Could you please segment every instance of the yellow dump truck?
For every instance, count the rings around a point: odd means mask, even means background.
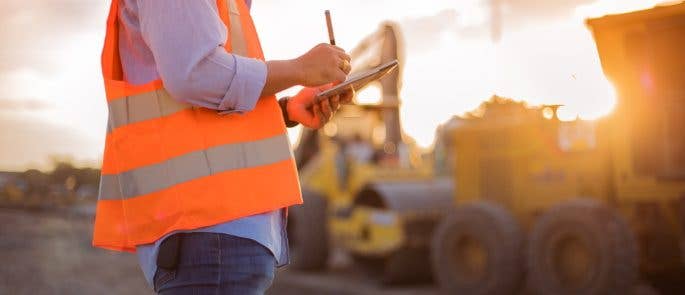
[[[439,224],[433,235],[431,256],[434,275],[445,294],[515,294],[524,289],[533,294],[632,294],[641,279],[676,273],[684,268],[680,246],[685,237],[685,101],[685,3],[642,11],[591,19],[587,23],[594,34],[604,73],[617,89],[618,101],[613,114],[597,121],[560,122],[556,117],[555,106],[532,109],[512,101],[495,98],[476,115],[456,120],[448,130],[455,188],[455,208]]]

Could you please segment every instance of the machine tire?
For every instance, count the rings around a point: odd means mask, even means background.
[[[307,271],[316,271],[325,269],[327,262],[329,253],[327,221],[327,203],[324,197],[316,193],[309,191],[303,191],[303,204],[298,206],[294,206],[290,208],[288,222],[288,233],[290,244],[290,252],[292,257],[290,264],[295,269]]]
[[[519,290],[523,277],[523,235],[517,221],[506,209],[499,205],[487,202],[478,202],[459,207],[445,217],[438,226],[433,236],[431,248],[431,258],[434,277],[439,284],[442,292],[446,294],[471,294],[475,295],[504,294],[516,294]],[[474,246],[467,244],[476,242],[482,246],[475,246],[482,249],[480,254],[487,255],[484,262],[478,262],[481,269],[475,271],[480,273],[474,274],[474,265],[469,257],[479,256],[467,251]]]
[[[593,199],[577,199],[552,208],[537,220],[530,234],[527,254],[528,280],[529,286],[535,294],[630,294],[638,280],[638,256],[636,240],[628,224],[615,210]]]

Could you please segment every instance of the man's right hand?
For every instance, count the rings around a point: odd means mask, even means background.
[[[270,61],[266,62],[267,68],[267,76],[265,84],[260,97],[273,95],[281,91],[296,85],[311,87],[315,87],[331,83],[336,84],[344,81],[351,70],[350,61],[350,56],[342,49],[333,45],[323,44],[319,44],[303,55],[295,59]]]
[[[303,55],[294,60],[299,68],[301,81],[301,85],[310,87],[332,83],[338,83],[344,81],[351,70],[350,63],[351,58],[344,50],[336,46],[322,43],[316,46]]]

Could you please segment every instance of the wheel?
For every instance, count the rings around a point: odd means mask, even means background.
[[[536,294],[629,294],[636,284],[638,276],[638,256],[635,238],[626,221],[612,209],[594,200],[586,199],[578,199],[560,205],[550,210],[538,219],[531,232],[528,246],[527,259],[529,286]]]
[[[431,252],[433,275],[445,294],[472,294],[476,295],[497,294],[514,294],[518,292],[523,276],[523,259],[522,255],[523,235],[517,221],[507,210],[497,204],[485,202],[479,202],[459,207],[449,214],[445,218],[438,226],[434,234],[431,246]]]
[[[323,270],[326,266],[329,252],[327,222],[327,203],[324,197],[316,193],[309,191],[303,191],[303,204],[299,206],[290,207],[287,227],[289,239],[291,258],[291,266],[296,269],[310,271]]]

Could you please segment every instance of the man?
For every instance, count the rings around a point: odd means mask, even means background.
[[[320,128],[333,114],[340,104],[352,101],[352,92],[314,104],[314,96],[334,83],[345,79],[350,70],[350,58],[341,48],[320,44],[296,59],[265,62],[249,10],[250,0],[112,0],[102,60],[109,117],[93,242],[95,246],[122,251],[137,252],[141,267],[149,283],[159,294],[262,294],[271,284],[276,266],[287,264],[288,254],[285,221],[287,207],[301,203],[297,173],[285,129],[299,123],[310,128]],[[295,96],[277,101],[273,94],[296,85],[307,86]]]

